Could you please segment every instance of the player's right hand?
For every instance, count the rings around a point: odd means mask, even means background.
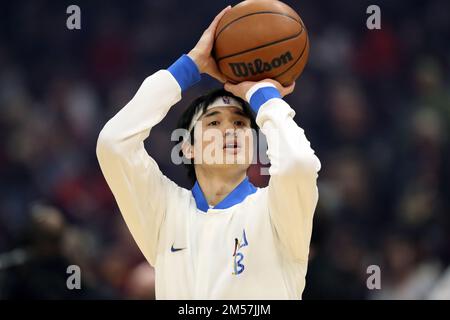
[[[226,81],[226,77],[220,72],[214,59],[211,54],[213,48],[214,42],[214,37],[217,26],[219,22],[222,17],[232,6],[228,6],[219,13],[214,19],[208,28],[204,32],[196,45],[188,54],[188,55],[196,64],[200,72],[208,74],[223,83],[227,82]]]
[[[244,81],[237,84],[233,84],[227,81],[224,86],[225,90],[232,93],[236,96],[246,100],[246,94],[255,84],[264,82],[273,84],[279,92],[282,98],[283,97],[293,92],[295,87],[295,81],[290,85],[286,87],[282,86],[278,81],[271,79],[266,79],[258,82],[250,81]]]

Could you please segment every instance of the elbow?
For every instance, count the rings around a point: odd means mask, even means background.
[[[280,166],[275,175],[282,176],[287,178],[291,178],[295,179],[299,177],[305,178],[316,179],[321,168],[321,162],[312,150],[307,153],[303,153],[295,152],[288,158],[284,159],[284,165]]]
[[[107,155],[115,154],[119,153],[119,141],[118,137],[114,133],[114,132],[109,125],[109,121],[103,128],[100,132],[97,140],[96,149],[96,154],[99,161],[101,161]]]
[[[318,176],[318,172],[320,171],[321,165],[320,161],[312,150],[305,154],[299,154],[293,157],[291,165],[290,164],[291,170],[295,176],[310,177],[316,179]]]

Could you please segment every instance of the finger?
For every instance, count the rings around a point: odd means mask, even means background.
[[[226,83],[227,79],[226,77],[219,73],[210,74],[213,76],[213,77],[223,84]]]
[[[292,84],[287,87],[282,87],[282,91],[281,89],[280,93],[283,97],[288,95],[293,92],[295,85],[296,84]]]
[[[286,86],[287,93],[292,93],[294,90],[295,86],[295,82],[292,83],[292,84],[287,87]]]
[[[266,82],[271,83],[276,86],[279,91],[282,91],[284,88],[279,82],[275,80],[270,78],[267,78],[261,81],[262,82]]]
[[[220,12],[214,19],[208,28],[208,29],[213,30],[215,30],[217,25],[218,24],[220,20],[226,12],[230,9],[231,9],[231,5],[229,5]]]
[[[224,86],[225,90],[234,94],[234,92],[236,87],[237,86],[229,82],[226,82]]]
[[[207,43],[207,47],[208,49],[212,48],[214,39],[214,35],[218,24],[220,20],[226,12],[230,9],[231,9],[231,6],[229,6],[224,9],[217,15],[209,26],[203,33],[201,39],[202,39]]]
[[[278,82],[276,81],[272,81],[272,82],[277,88],[280,92],[285,94],[289,93],[293,91],[293,87],[295,86],[295,83],[292,83],[288,86],[284,86]]]
[[[211,66],[211,70],[209,72],[210,75],[215,78],[222,83],[224,83],[228,80],[227,79],[220,71],[217,66],[215,64]]]
[[[217,25],[218,23],[225,14],[227,11],[231,9],[231,5],[229,5],[221,11],[214,19],[212,23],[212,25]]]

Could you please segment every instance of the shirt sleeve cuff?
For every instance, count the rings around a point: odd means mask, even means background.
[[[188,55],[184,54],[177,60],[167,69],[173,76],[177,81],[182,91],[184,91],[196,83],[201,80],[201,76],[197,66],[193,60],[188,56]]]
[[[263,104],[271,99],[276,98],[281,98],[280,92],[278,90],[272,83],[266,82],[261,82],[263,83],[258,83],[253,86],[249,90],[246,95],[246,100],[249,102],[252,109],[257,114],[259,110]]]

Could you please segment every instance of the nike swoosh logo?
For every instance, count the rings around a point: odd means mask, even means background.
[[[186,249],[184,248],[174,248],[173,244],[171,247],[171,252],[175,252],[180,251]]]

